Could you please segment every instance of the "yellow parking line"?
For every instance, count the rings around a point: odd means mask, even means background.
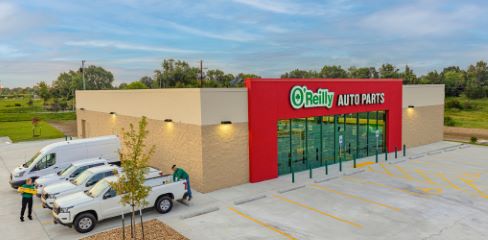
[[[407,170],[400,166],[396,165],[394,166],[396,167],[398,171],[402,173],[406,179],[411,180],[415,180],[415,178],[411,175],[409,174]]]
[[[432,180],[427,174],[426,172],[420,169],[415,169],[414,171],[420,175],[425,181],[426,182],[430,184],[436,185],[437,183]]]
[[[396,211],[400,211],[400,209],[386,204],[381,203],[359,196],[354,195],[347,193],[342,192],[323,186],[316,184],[311,185],[311,186],[317,189],[325,191],[334,193],[340,195],[348,197],[359,200],[365,202],[373,204],[380,206]]]
[[[362,225],[348,220],[343,219],[339,217],[327,213],[315,208],[309,206],[292,200],[282,196],[277,195],[273,195],[274,197],[286,202],[296,205],[315,212],[320,214],[334,219],[341,222],[349,224],[357,228],[362,228]]]
[[[231,207],[228,209],[234,212],[240,216],[245,218],[251,221],[268,229],[275,232],[280,234],[284,236],[288,239],[296,240],[298,239],[294,237],[289,234],[282,231],[268,224],[254,218],[248,215],[243,213],[236,209],[232,207]]]
[[[375,163],[371,161],[367,161],[365,162],[357,163],[356,167],[359,168],[360,168],[367,166],[372,165]]]
[[[484,193],[480,188],[473,183],[475,181],[473,180],[466,179],[462,178],[458,178],[462,181],[467,185],[473,189],[483,198],[488,198],[488,194]]]
[[[450,186],[451,188],[462,191],[463,189],[458,186],[448,179],[444,173],[437,173],[437,176],[440,178]]]
[[[387,169],[383,163],[380,163],[380,166],[384,169],[385,173],[389,176],[394,177],[394,175],[391,171]]]
[[[363,183],[371,185],[379,186],[385,188],[394,190],[409,194],[415,196],[425,196],[416,192],[409,191],[404,189],[390,186],[385,184],[374,182],[367,180],[364,182],[360,182],[359,179],[354,179],[354,177],[352,176],[347,176],[342,179],[345,179],[350,180],[357,183]]]

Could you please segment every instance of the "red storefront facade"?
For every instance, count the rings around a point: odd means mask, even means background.
[[[390,153],[396,148],[401,149],[402,143],[402,81],[398,79],[247,79],[246,84],[248,91],[249,158],[250,182],[257,182],[278,177],[278,164],[277,121],[285,119],[292,119],[376,111],[384,111],[386,116],[385,121],[385,150]]]

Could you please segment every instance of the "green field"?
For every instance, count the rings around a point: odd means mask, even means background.
[[[75,120],[76,116],[75,112],[49,112],[44,109],[42,100],[38,99],[33,100],[31,105],[28,104],[29,98],[19,98],[17,99],[0,99],[0,136],[7,136],[14,142],[31,140],[57,138],[65,136],[64,134],[47,123],[48,120]],[[38,137],[33,137],[32,128],[33,130],[32,120],[34,117],[42,121],[39,124],[41,131],[41,135]]]
[[[0,122],[0,136],[8,136],[14,142],[32,140],[45,139],[60,138],[64,136],[64,134],[44,121],[39,122],[40,131],[41,135],[38,137],[33,137],[33,126],[31,121],[20,121],[18,122]]]
[[[460,127],[469,128],[477,128],[488,129],[488,98],[482,99],[471,100],[464,97],[446,98],[446,104],[445,117],[452,119],[452,124],[445,124],[448,126]],[[458,105],[451,102],[456,100],[460,103],[460,107],[451,107],[454,105]]]

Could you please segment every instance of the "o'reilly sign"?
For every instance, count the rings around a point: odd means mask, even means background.
[[[331,108],[333,104],[334,96],[334,92],[331,92],[326,89],[319,89],[315,92],[309,89],[305,86],[294,86],[290,92],[290,104],[294,109],[307,108],[322,107]]]

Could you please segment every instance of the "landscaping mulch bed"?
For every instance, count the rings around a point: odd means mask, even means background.
[[[188,240],[188,239],[167,225],[155,219],[145,222],[144,221],[144,226],[145,240],[162,240],[160,239],[169,240]],[[103,232],[81,239],[84,240],[117,240],[122,239],[122,228],[118,228]],[[142,239],[141,227],[139,223],[136,225],[137,239]],[[130,226],[125,227],[125,239],[130,240]]]

